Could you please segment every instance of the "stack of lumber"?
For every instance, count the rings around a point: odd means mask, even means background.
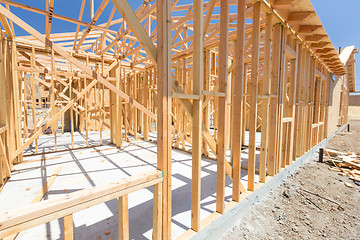
[[[346,153],[330,149],[324,149],[324,160],[334,166],[335,167],[329,167],[329,170],[339,172],[339,176],[340,175],[348,176],[351,180],[353,180],[355,184],[360,186],[360,155],[352,152],[346,152]]]

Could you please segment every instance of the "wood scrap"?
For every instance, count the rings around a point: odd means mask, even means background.
[[[95,152],[99,152],[104,151],[117,149],[117,147],[112,147],[110,148],[102,149],[92,150],[91,153]]]
[[[329,156],[336,157],[339,155],[346,155],[344,154],[346,153],[342,152],[336,150],[330,149],[325,149],[325,153]]]
[[[33,200],[31,203],[33,203],[41,201],[41,200],[47,192],[50,187],[53,183],[55,179],[58,175],[62,169],[62,167],[58,167],[51,176],[48,180],[44,185],[42,189]]]
[[[31,160],[25,160],[21,163],[24,163],[22,164],[35,162],[42,161],[51,160],[60,158],[63,156],[52,156],[54,157],[49,157],[37,159]]]
[[[359,159],[356,159],[352,160],[353,163],[360,164],[360,160]]]
[[[325,149],[325,153],[329,156],[324,157],[327,163],[328,162],[332,163],[335,167],[329,167],[328,170],[338,172],[338,175],[345,176],[349,177],[349,178],[355,182],[358,182],[360,179],[360,160],[357,154],[356,154],[352,152],[346,152],[346,153],[330,149]],[[349,183],[344,183],[347,187],[351,188],[354,186]]]
[[[337,172],[341,172],[341,170],[339,168],[335,167],[328,167],[328,170]]]
[[[355,163],[351,160],[347,159],[343,159],[344,163],[349,166],[355,169],[356,169],[360,170],[360,164]]]

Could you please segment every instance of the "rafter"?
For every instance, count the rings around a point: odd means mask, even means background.
[[[50,0],[50,3],[49,0],[46,0],[46,7],[48,12],[47,16],[46,29],[46,38],[50,38],[51,29],[53,16],[54,0]]]
[[[87,35],[92,29],[96,22],[99,18],[105,8],[110,0],[103,0],[96,12],[94,16],[92,17],[91,21],[87,26],[87,27],[83,32],[83,34],[81,38],[77,44],[75,48],[75,51],[79,50],[79,49],[81,45],[84,41]]]

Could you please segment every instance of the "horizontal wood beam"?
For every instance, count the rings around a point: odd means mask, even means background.
[[[146,32],[135,13],[129,4],[127,0],[112,0],[112,1],[119,12],[126,22],[130,27],[140,43],[142,44],[152,60],[155,62],[157,57],[156,54],[156,48],[154,44],[147,33]]]
[[[320,42],[316,43],[312,43],[310,46],[312,48],[321,48],[321,49],[327,46],[328,45],[332,43],[330,42]]]
[[[315,14],[315,11],[293,11],[295,12],[290,12],[288,18],[287,17],[287,22],[292,23],[302,22],[307,18]]]
[[[298,30],[298,33],[304,33],[309,34],[314,32],[320,28],[322,28],[322,25],[301,25]]]
[[[2,213],[0,216],[0,238],[3,238],[7,236],[60,218],[82,210],[105,202],[130,193],[163,182],[162,171],[156,170],[151,171],[122,179],[113,183],[109,183],[78,191],[56,199],[47,200],[35,203]]]
[[[313,35],[309,35],[305,37],[305,41],[312,42],[317,42],[327,37],[327,35],[315,34]]]
[[[80,47],[84,41],[88,33],[90,33],[90,32],[98,19],[107,5],[110,0],[103,0],[100,5],[95,14],[92,18],[90,23],[88,23],[87,27],[82,36],[80,40],[77,44],[75,48],[75,51],[79,50]]]
[[[274,0],[273,5],[275,9],[277,9],[282,8],[280,9],[287,8],[285,9],[290,8],[291,8],[294,1],[297,1],[295,0]]]
[[[15,7],[33,12],[47,16],[48,14],[48,12],[44,10],[40,9],[16,2],[9,0],[0,0],[0,3],[4,3]],[[88,23],[74,19],[58,14],[53,13],[53,18],[55,18],[69,22],[86,26],[88,25]],[[93,28],[96,29],[111,33],[116,34],[116,31],[102,27],[94,25]]]
[[[320,49],[316,50],[316,53],[327,53],[333,51],[331,50],[335,50],[331,48],[322,48],[324,49]]]

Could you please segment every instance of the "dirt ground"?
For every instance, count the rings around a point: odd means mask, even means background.
[[[348,111],[348,116],[349,120],[360,120],[360,106],[349,106]]]
[[[272,191],[268,197],[262,202],[253,207],[248,215],[242,219],[241,223],[230,232],[223,239],[229,240],[242,239],[360,239],[360,186],[355,185],[347,176],[341,176],[336,172],[328,170],[328,165],[324,163],[319,163],[317,158],[313,160],[301,167],[299,171],[287,178],[285,182],[280,186]],[[345,152],[351,151],[360,154],[360,120],[350,120],[351,128],[349,134],[345,130],[337,135],[328,143],[326,147]],[[349,188],[345,186],[345,182],[353,184],[353,188]]]

